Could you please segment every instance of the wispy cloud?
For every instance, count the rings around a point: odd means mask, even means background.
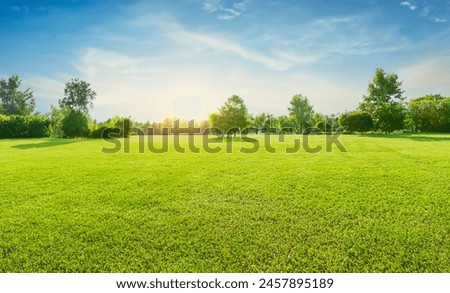
[[[11,6],[10,9],[15,12],[30,12],[30,8],[27,6]]]
[[[217,14],[217,19],[222,20],[230,20],[240,16],[247,8],[249,4],[249,0],[245,0],[240,2],[235,2],[231,5],[224,3],[220,0],[205,0],[202,5],[202,9],[208,12]]]
[[[411,10],[413,10],[413,11],[417,9],[417,6],[408,1],[404,1],[399,4],[406,7],[407,7]]]
[[[397,72],[399,76],[403,81],[403,85],[407,89],[406,94],[409,98],[414,98],[429,94],[442,94],[445,96],[449,95],[450,91],[450,85],[447,80],[450,80],[450,56],[443,55],[439,57],[428,58],[428,59],[418,61],[408,66],[398,69]]]
[[[446,6],[443,2],[440,5],[436,4],[432,5],[434,6],[428,5],[427,5],[420,9],[420,11],[418,15],[421,17],[426,18],[433,22],[438,23],[443,23],[447,22],[447,19],[449,15],[450,9],[450,2],[448,2]],[[405,2],[401,2],[401,5],[405,6],[411,9],[412,10],[416,10],[418,7],[412,4],[412,3],[408,1],[403,1]]]
[[[427,17],[431,11],[432,9],[433,8],[429,6],[425,6],[421,11],[419,15],[422,17]]]
[[[443,23],[447,22],[447,19],[436,17],[434,20],[434,22],[439,23]]]
[[[177,43],[183,45],[192,50],[195,47],[201,50],[212,50],[216,52],[232,54],[246,60],[258,63],[273,70],[281,71],[289,69],[292,65],[288,60],[284,60],[279,56],[270,56],[270,54],[257,52],[246,47],[230,36],[228,36],[218,33],[197,32],[186,28],[172,19],[169,19],[165,17],[144,17],[136,22],[141,25],[150,25],[158,27],[161,30],[165,32],[165,36],[170,38]]]
[[[351,104],[353,99],[360,94],[361,89],[347,84],[338,84],[312,74],[280,72],[270,75],[244,67],[213,68],[208,64],[199,63],[186,68],[176,63],[160,63],[149,60],[143,60],[121,53],[95,48],[85,48],[74,63],[82,79],[89,81],[98,94],[92,114],[100,119],[105,119],[113,115],[133,115],[132,117],[141,121],[150,120],[154,121],[161,120],[166,116],[180,115],[179,106],[186,102],[195,102],[196,108],[184,113],[195,113],[197,118],[206,118],[208,114],[216,110],[228,96],[234,93],[243,97],[252,113],[268,111],[277,115],[286,115],[286,106],[293,95],[299,92],[309,96],[317,111],[328,113],[347,110],[345,105]],[[43,80],[48,87],[63,89],[62,84]],[[118,61],[111,65],[111,58]],[[273,97],[280,97],[275,104]],[[124,75],[123,70],[129,71]],[[41,81],[37,78],[35,82]],[[195,117],[184,117],[190,119]]]

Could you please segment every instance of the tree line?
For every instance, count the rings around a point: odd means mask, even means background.
[[[167,118],[161,122],[143,122],[134,121],[129,117],[115,116],[103,122],[98,122],[90,117],[89,110],[93,108],[96,93],[86,81],[75,78],[65,84],[63,97],[58,100],[58,105],[52,105],[50,112],[43,115],[35,111],[35,100],[31,89],[19,90],[22,81],[16,74],[6,79],[0,79],[0,138],[41,137],[53,136],[71,138],[79,137],[104,138],[115,132],[127,136],[133,133],[155,135],[168,134],[168,129],[173,127],[175,122],[180,127],[195,127],[200,129],[201,133],[205,131],[219,135],[235,135],[239,133],[282,133],[303,134],[313,132],[330,133],[339,129],[349,132],[375,132],[390,133],[397,130],[408,130],[414,132],[450,132],[450,97],[444,97],[439,94],[431,94],[405,102],[404,91],[397,75],[378,68],[368,85],[367,94],[363,96],[358,108],[341,114],[325,115],[315,112],[309,98],[298,93],[293,96],[287,108],[287,114],[277,117],[269,113],[250,114],[243,99],[236,95],[231,96],[216,112],[209,115],[209,120],[190,122],[173,118]]]

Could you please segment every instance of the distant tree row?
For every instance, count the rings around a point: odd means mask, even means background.
[[[75,78],[65,84],[64,95],[58,102],[58,106],[51,105],[51,113],[44,115],[35,112],[35,100],[31,89],[19,90],[22,80],[16,75],[11,76],[8,80],[0,79],[0,138],[39,137],[54,136],[72,138],[79,137],[106,138],[113,134],[127,137],[133,133],[158,135],[168,133],[167,129],[173,127],[176,121],[180,127],[196,127],[202,134],[207,128],[214,133],[231,136],[244,131],[248,133],[308,133],[312,131],[329,133],[341,128],[348,132],[381,132],[388,133],[398,130],[405,130],[427,132],[450,132],[450,97],[444,97],[438,94],[431,94],[405,102],[404,91],[397,75],[378,68],[368,86],[367,93],[356,110],[338,115],[325,115],[315,112],[308,98],[300,94],[294,95],[287,108],[288,114],[276,117],[269,113],[250,115],[242,97],[233,94],[215,113],[210,114],[209,120],[191,123],[175,118],[167,118],[161,122],[150,122],[140,123],[128,117],[115,116],[104,122],[98,123],[89,117],[89,113],[97,94],[86,81]]]
[[[268,113],[264,113],[253,116],[248,114],[243,99],[235,95],[229,98],[217,112],[210,115],[210,122],[213,127],[223,130],[229,135],[242,131],[248,131],[254,129],[256,133],[261,132],[306,133],[312,131],[331,132],[340,127],[347,132],[357,132],[364,133],[369,131],[389,133],[394,131],[407,129],[413,131],[450,132],[450,98],[445,98],[440,95],[430,95],[405,102],[404,92],[401,82],[396,74],[383,72],[385,70],[378,68],[368,86],[367,95],[363,96],[363,99],[358,108],[353,111],[337,115],[326,116],[315,112],[307,97],[300,94],[293,96],[288,107],[288,115],[276,117]]]

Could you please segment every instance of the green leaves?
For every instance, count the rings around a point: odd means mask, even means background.
[[[450,98],[445,98],[440,95],[426,95],[426,96],[411,100],[409,103],[409,118],[411,122],[413,130],[418,131],[438,132],[442,131],[446,132],[450,132]]]
[[[406,97],[403,97],[402,82],[398,80],[398,75],[391,73],[386,73],[383,69],[379,68],[376,71],[372,81],[368,86],[368,96],[363,96],[363,102],[359,105],[360,110],[370,113],[374,121],[375,130],[380,130],[387,133],[399,129],[403,129],[406,110],[403,102]]]
[[[219,108],[219,112],[211,114],[210,117],[211,126],[220,129],[225,132],[229,135],[240,131],[246,127],[250,124],[247,107],[246,106],[243,99],[239,96],[233,95]]]
[[[24,91],[18,91],[22,81],[17,75],[12,75],[8,80],[0,79],[0,114],[9,115],[18,115],[23,116],[30,115],[34,111],[35,107],[35,100],[33,96],[33,92],[29,88]]]
[[[295,122],[297,127],[301,134],[308,127],[312,126],[314,113],[312,105],[310,105],[308,98],[299,94],[298,95],[294,95],[290,102],[290,106],[288,108],[291,119]]]
[[[87,114],[89,109],[93,107],[93,101],[96,97],[96,92],[90,88],[90,84],[85,81],[76,78],[66,83],[64,91],[64,98],[58,101],[60,107],[63,108],[67,107],[72,110],[81,111]]]
[[[88,121],[86,115],[82,111],[72,110],[62,119],[62,124],[61,128],[64,134],[64,137],[72,138],[79,137],[87,137],[89,134]]]
[[[369,113],[361,111],[352,111],[354,112],[347,113],[342,115],[339,119],[339,125],[347,127],[347,130],[352,132],[355,131],[364,133],[372,129],[373,129],[373,122],[372,118]]]

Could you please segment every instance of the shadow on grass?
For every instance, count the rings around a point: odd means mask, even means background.
[[[20,144],[12,146],[12,148],[21,149],[22,149],[45,148],[74,143],[82,141],[83,140],[73,139],[49,139],[47,140],[42,142],[36,143]]]
[[[384,138],[407,139],[415,141],[428,141],[426,142],[435,141],[450,141],[450,135],[448,134],[438,134],[429,133],[425,134],[371,134],[359,135],[363,137],[378,138]]]

